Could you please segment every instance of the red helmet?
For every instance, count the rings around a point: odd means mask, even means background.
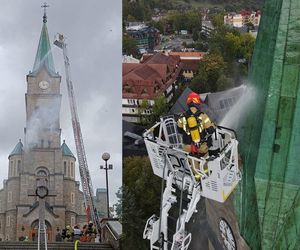
[[[201,104],[201,100],[199,95],[197,93],[193,92],[192,92],[187,96],[187,100],[186,102],[188,106],[192,103],[200,105],[198,104]]]

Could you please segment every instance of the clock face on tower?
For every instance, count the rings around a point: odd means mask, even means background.
[[[44,90],[48,89],[49,85],[49,82],[42,80],[44,81],[40,81],[39,83],[39,87],[43,90]]]
[[[236,250],[236,242],[234,236],[234,235],[231,228],[228,223],[225,219],[221,218],[219,222],[219,229],[222,241],[224,246],[226,250]]]

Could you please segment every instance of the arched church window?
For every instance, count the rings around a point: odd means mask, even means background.
[[[7,198],[7,202],[12,202],[12,191],[8,191],[7,196],[8,194]]]
[[[36,169],[35,174],[37,178],[36,179],[36,184],[39,185],[44,185],[42,186],[46,185],[46,186],[48,185],[48,181],[46,177],[50,174],[48,169],[45,167],[41,166]]]
[[[17,172],[16,174],[17,170],[16,162],[14,162],[13,171],[13,176],[16,176]]]
[[[75,224],[75,216],[71,216],[71,226],[73,227]]]
[[[67,169],[67,163],[68,162],[64,161],[64,175],[66,175]]]
[[[10,227],[10,225],[11,219],[9,215],[6,217],[6,226],[9,227]]]
[[[71,192],[71,204],[75,204],[75,196],[74,192]]]
[[[13,165],[14,161],[10,161],[9,172],[9,177],[11,177],[13,173]]]
[[[74,177],[74,165],[72,161],[71,164],[71,177]]]
[[[47,172],[44,170],[38,170],[37,175],[38,176],[43,177],[47,177]]]
[[[21,160],[18,160],[17,165],[17,174],[19,174],[21,170]]]

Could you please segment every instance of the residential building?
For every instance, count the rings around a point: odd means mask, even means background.
[[[242,11],[239,13],[228,13],[228,14],[224,16],[224,24],[230,26],[239,28],[244,26],[250,23],[255,27],[259,25],[261,17],[261,13],[258,9],[257,11]]]
[[[201,60],[207,53],[205,52],[169,52],[168,55],[179,56],[182,63],[182,70],[181,75],[187,80],[191,80],[197,73],[199,68],[199,64]]]
[[[94,198],[94,204],[96,208],[100,219],[106,217],[108,217],[107,212],[107,189],[105,188],[97,188],[96,191],[96,196]]]
[[[146,26],[145,24],[141,24],[139,25],[126,27],[126,34],[135,40],[135,41],[137,45],[138,49],[143,50],[149,51],[153,51],[155,46],[159,44],[160,42],[160,34],[159,30],[153,27]]]
[[[202,27],[201,32],[208,37],[214,29],[214,27],[211,21],[207,20],[203,20],[202,23]]]
[[[155,98],[162,94],[165,96],[168,102],[172,99],[176,85],[177,78],[180,74],[182,67],[182,63],[179,56],[168,55],[168,56],[161,53],[157,53],[155,54],[148,54],[143,56],[140,64],[132,63],[123,63],[122,92],[122,112],[124,120],[137,123],[140,121],[140,115],[146,115],[150,115],[152,111],[151,107],[154,105]],[[142,114],[139,107],[145,102],[150,108],[143,111]]]

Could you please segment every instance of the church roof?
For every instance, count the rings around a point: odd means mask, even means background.
[[[55,72],[54,62],[53,59],[49,37],[46,23],[48,19],[44,19],[38,47],[32,72],[31,75],[36,75],[44,66],[50,75],[57,75]]]
[[[65,140],[63,140],[63,145],[62,143],[61,148],[63,156],[70,156],[75,158],[75,157],[65,142]]]
[[[22,155],[23,151],[23,145],[21,141],[21,138],[13,150],[10,154],[9,157],[13,156],[14,155]]]

